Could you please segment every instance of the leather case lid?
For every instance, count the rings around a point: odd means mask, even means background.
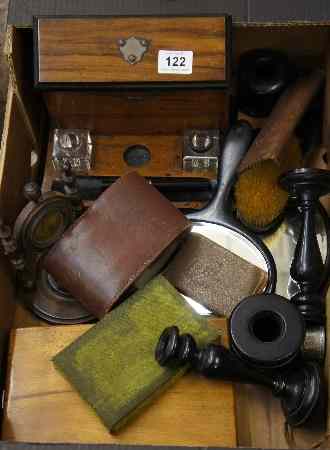
[[[63,235],[44,258],[44,266],[49,273],[96,317],[102,318],[131,286],[140,286],[157,273],[175,248],[175,243],[179,241],[190,228],[190,223],[181,212],[177,209],[151,185],[135,172],[131,172],[118,180],[101,195],[94,203]]]
[[[229,65],[228,34],[230,26],[229,16],[181,17],[148,17],[72,18],[41,17],[35,19],[35,82],[37,87],[58,86],[62,87],[78,85],[79,90],[85,85],[94,85],[148,84],[161,84],[177,83],[181,85],[206,83],[223,86],[228,82]],[[158,58],[160,50],[193,52],[192,73],[159,73]],[[120,49],[120,41],[126,42],[128,38],[137,38],[148,42],[148,47],[141,60],[133,64],[127,62]],[[180,64],[180,60],[175,63]]]

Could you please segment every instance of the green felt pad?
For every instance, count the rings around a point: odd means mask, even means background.
[[[80,394],[95,410],[109,430],[118,429],[129,417],[158,391],[162,390],[173,378],[183,374],[186,369],[169,369],[160,367],[154,358],[155,348],[162,331],[168,326],[177,325],[181,332],[189,332],[195,337],[198,344],[203,345],[216,339],[218,335],[217,331],[209,325],[206,318],[197,315],[180,295],[164,277],[158,276],[126,300],[87,332],[54,357],[54,364],[72,384]]]

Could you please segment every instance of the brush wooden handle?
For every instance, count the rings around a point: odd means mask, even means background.
[[[286,157],[286,145],[296,126],[303,115],[307,107],[319,89],[323,80],[325,74],[320,70],[315,70],[313,73],[300,79],[292,86],[286,90],[274,108],[265,125],[260,132],[241,163],[238,170],[242,172],[259,161],[268,160],[273,160],[276,164],[281,165],[282,160]]]

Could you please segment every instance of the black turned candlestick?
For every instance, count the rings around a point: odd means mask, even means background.
[[[254,369],[261,370],[273,370],[286,367],[294,362],[300,355],[305,336],[305,323],[302,316],[295,306],[285,298],[275,294],[269,294],[267,295],[256,295],[245,298],[235,307],[231,314],[229,324],[230,346],[232,351],[245,363]]]
[[[308,324],[324,324],[325,320],[325,308],[322,293],[322,286],[325,276],[325,271],[328,272],[328,268],[324,266],[316,234],[316,213],[319,207],[319,198],[324,195],[330,193],[330,171],[315,169],[295,169],[284,174],[279,180],[282,187],[288,191],[290,196],[294,198],[302,215],[302,226],[290,272],[291,276],[297,283],[299,287],[299,291],[291,300],[298,308]],[[327,237],[329,238],[329,231],[327,229]]]
[[[241,111],[249,116],[256,117],[268,117],[278,99],[295,75],[293,67],[290,64],[287,55],[284,53],[270,49],[254,49],[243,54],[240,59],[238,70],[238,106]]]
[[[287,423],[294,427],[304,425],[312,416],[315,409],[321,405],[322,393],[322,387],[320,371],[316,363],[307,363],[297,370],[293,370],[285,374],[271,376],[250,369],[245,364],[226,348],[220,345],[209,344],[203,349],[199,349],[193,337],[189,334],[180,335],[179,330],[175,325],[164,330],[158,342],[155,353],[155,357],[160,366],[175,367],[182,366],[189,363],[196,371],[210,378],[224,379],[246,383],[256,383],[270,388],[275,396],[281,399],[282,407]]]

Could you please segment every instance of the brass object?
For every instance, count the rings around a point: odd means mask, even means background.
[[[144,55],[147,51],[150,45],[150,41],[143,38],[138,38],[133,36],[127,39],[119,39],[118,43],[119,49],[121,53],[125,60],[131,65],[136,64],[141,61]]]

